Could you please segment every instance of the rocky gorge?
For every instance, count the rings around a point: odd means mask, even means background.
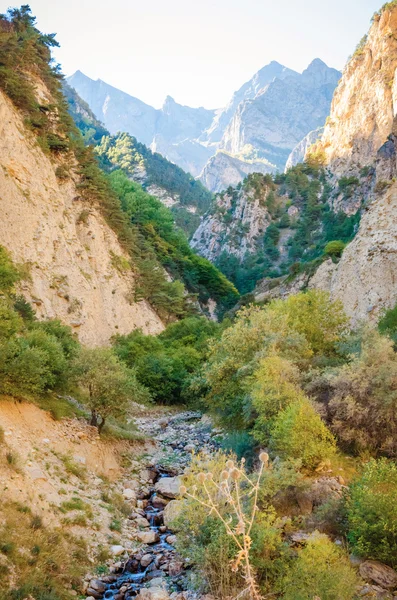
[[[127,520],[133,525],[132,534],[135,544],[133,549],[127,549],[121,545],[112,545],[111,550],[114,558],[108,562],[108,574],[99,577],[88,574],[84,580],[83,589],[86,600],[112,599],[117,600],[192,600],[213,598],[209,591],[195,585],[194,563],[180,556],[175,548],[180,525],[177,520],[183,502],[179,491],[184,475],[189,469],[192,454],[198,453],[209,456],[219,449],[223,434],[222,430],[213,427],[209,418],[197,412],[188,411],[148,418],[138,418],[137,423],[141,431],[154,438],[155,446],[138,478],[130,483],[131,487],[124,488],[123,496],[132,508]],[[341,499],[347,487],[345,479],[325,464],[319,467],[318,474],[307,480],[305,487],[290,488],[287,494],[281,494],[273,499],[274,506],[281,513],[285,529],[285,540],[295,551],[304,547],[319,531],[327,531],[327,521],[320,522],[317,516],[326,506]],[[365,599],[394,600],[397,596],[397,571],[377,561],[363,560],[351,554],[351,563],[357,570],[362,581],[357,590],[358,597]],[[337,546],[343,543],[339,536],[331,535],[331,539]],[[302,527],[295,527],[290,532],[291,517]],[[276,457],[273,468],[277,468]]]

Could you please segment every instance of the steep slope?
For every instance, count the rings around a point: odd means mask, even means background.
[[[227,106],[218,112],[215,116],[211,125],[203,135],[203,139],[211,143],[217,143],[221,142],[225,130],[232,119],[240,103],[244,101],[252,99],[268,84],[272,82],[275,78],[284,79],[289,76],[297,73],[285,67],[276,61],[273,61],[261,69],[248,81],[244,84],[233,95]]]
[[[68,83],[90,107],[97,119],[105,124],[108,130],[114,134],[120,131],[126,131],[131,133],[148,146],[152,140],[156,129],[157,113],[156,109],[100,80],[95,81],[84,75],[81,71],[77,72],[67,79]]]
[[[363,38],[345,69],[342,79],[335,93],[329,118],[319,147],[324,153],[327,164],[336,175],[350,173],[357,174],[364,166],[372,166],[380,149],[395,132],[395,118],[397,111],[397,79],[396,75],[397,57],[397,13],[393,2],[386,9],[375,15],[373,23],[368,35]]]
[[[349,215],[342,211],[340,205],[349,201],[350,188],[341,192],[338,184],[334,189],[328,184],[323,169],[316,162],[295,166],[285,174],[273,176],[256,173],[250,175],[241,183],[216,196],[213,205],[203,219],[191,242],[192,246],[201,254],[214,262],[243,294],[253,291],[257,282],[266,277],[271,278],[268,284],[264,282],[264,288],[269,291],[276,287],[278,278],[292,280],[301,273],[313,274],[318,266],[327,258],[324,253],[327,243],[334,240],[349,242],[355,235],[360,217],[360,212]],[[308,275],[302,279],[302,285],[307,283]],[[256,294],[262,294],[262,287]]]
[[[221,192],[231,186],[235,186],[243,180],[248,175],[252,173],[260,173],[265,174],[273,172],[274,166],[270,164],[265,160],[245,160],[236,156],[233,156],[224,151],[219,150],[208,162],[201,173],[199,179],[205,187],[216,193]]]
[[[357,236],[344,252],[337,266],[328,262],[321,266],[310,285],[329,290],[333,297],[342,299],[347,312],[354,322],[369,318],[378,318],[383,309],[394,306],[397,301],[396,277],[397,269],[397,247],[396,243],[397,227],[397,185],[394,181],[397,173],[396,147],[397,80],[397,4],[393,2],[386,5],[375,17],[368,36],[363,40],[346,69],[333,101],[331,114],[322,139],[318,146],[318,152],[322,152],[329,167],[335,175],[353,178],[360,174],[366,174],[369,181],[369,189],[366,195],[366,208]]]
[[[141,327],[150,333],[161,331],[163,326],[159,318],[145,301],[137,302],[132,301],[135,283],[132,271],[121,272],[114,265],[116,257],[122,258],[128,263],[128,257],[97,208],[86,206],[73,179],[63,180],[56,176],[57,163],[53,163],[42,151],[24,126],[22,119],[8,99],[0,91],[0,202],[2,217],[0,225],[0,243],[8,249],[16,262],[25,264],[29,272],[22,291],[35,307],[39,318],[60,318],[74,328],[83,342],[92,345],[104,344],[118,331],[128,332],[137,327]]]
[[[295,147],[290,154],[286,163],[285,168],[285,172],[298,164],[303,162],[308,151],[311,146],[319,140],[322,136],[324,132],[324,127],[320,127],[308,133]]]
[[[79,71],[66,80],[88,104],[98,119],[103,122],[111,134],[126,132],[136,137],[138,141],[152,147],[153,151],[159,152],[163,155],[194,175],[198,175],[211,153],[204,146],[194,142],[210,125],[215,115],[215,111],[202,108],[192,108],[178,104],[168,95],[162,107],[158,110],[100,80],[94,81]]]
[[[117,332],[128,332],[138,327],[152,333],[163,329],[163,323],[196,311],[200,308],[197,301],[205,303],[211,298],[220,305],[232,303],[238,295],[232,284],[211,264],[192,252],[184,235],[175,225],[172,215],[157,199],[132,182],[120,171],[107,177],[99,168],[91,147],[86,147],[68,112],[68,107],[61,88],[62,77],[51,61],[51,47],[55,45],[54,35],[45,35],[36,29],[28,5],[0,16],[0,88],[1,134],[0,155],[1,173],[0,186],[3,217],[0,229],[0,243],[8,249],[15,261],[23,263],[26,283],[23,294],[34,303],[38,317],[58,317],[78,330],[82,341],[91,345],[104,344]],[[84,108],[79,117],[86,124],[90,116]]]
[[[238,154],[247,146],[253,147],[260,158],[265,158],[277,168],[283,170],[291,150],[312,130],[323,125],[328,115],[333,92],[340,77],[340,72],[329,68],[317,58],[301,75],[295,73],[289,74],[283,79],[277,78],[260,91],[253,99],[242,102],[236,111],[222,138],[221,147],[233,154]]]
[[[69,106],[69,111],[82,134],[86,143],[90,143],[96,146],[95,150],[100,159],[102,167],[107,170],[122,168],[128,177],[140,184],[149,193],[157,197],[172,210],[177,224],[184,230],[189,238],[200,223],[200,216],[208,209],[212,199],[212,194],[198,181],[178,166],[160,154],[151,150],[146,146],[127,133],[120,133],[112,137],[109,132],[97,119],[85,101],[80,98],[76,91],[65,82],[63,87]]]

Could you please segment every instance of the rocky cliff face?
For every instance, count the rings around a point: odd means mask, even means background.
[[[368,318],[377,319],[384,308],[393,307],[397,301],[396,275],[397,271],[397,186],[392,180],[397,172],[395,134],[397,107],[397,6],[376,15],[367,39],[356,52],[346,69],[334,97],[330,119],[318,148],[324,152],[328,166],[335,176],[351,177],[368,170],[372,173],[372,184],[366,196],[366,206],[359,230],[354,240],[345,250],[339,263],[326,262],[320,268],[309,285],[329,290],[333,297],[341,299],[348,314],[355,323]]]
[[[127,333],[138,327],[147,332],[160,332],[164,325],[146,302],[135,303],[133,299],[134,278],[126,256],[114,234],[95,207],[87,206],[81,199],[74,178],[62,179],[56,176],[58,164],[43,153],[33,136],[27,131],[19,114],[4,95],[0,92],[0,203],[2,218],[0,224],[0,243],[9,250],[15,262],[24,264],[27,275],[21,289],[23,294],[33,305],[39,318],[59,318],[77,331],[81,341],[89,345],[106,344],[115,333]]]
[[[303,162],[308,151],[311,146],[319,140],[322,136],[324,132],[324,127],[320,127],[308,133],[295,147],[292,151],[288,158],[287,162],[285,166],[285,172],[298,164]]]
[[[192,238],[191,245],[203,256],[215,263],[222,253],[234,256],[240,260],[247,254],[254,253],[257,249],[257,243],[258,237],[263,236],[271,220],[270,214],[262,202],[262,197],[256,197],[254,188],[248,188],[238,191],[234,190],[218,195],[215,200],[216,204],[215,210],[210,212],[203,220]]]
[[[240,103],[222,138],[221,147],[233,154],[239,154],[247,145],[253,147],[260,158],[265,158],[279,169],[283,170],[291,150],[312,130],[323,125],[328,114],[334,90],[340,77],[340,72],[329,68],[317,58],[301,75],[293,72],[282,79],[278,77],[258,92],[254,98]]]
[[[218,193],[226,189],[230,186],[237,186],[249,173],[260,173],[265,174],[273,172],[274,167],[265,160],[259,160],[245,161],[237,157],[223,151],[218,151],[208,162],[200,175],[199,179],[205,187],[214,192]]]
[[[226,107],[217,112],[210,127],[203,134],[203,139],[212,143],[220,143],[227,127],[233,118],[238,107],[241,102],[255,98],[257,94],[276,78],[280,79],[284,79],[290,75],[297,75],[297,73],[285,67],[276,61],[273,61],[260,70],[248,81],[242,85],[240,89],[235,92]]]
[[[355,174],[364,167],[373,165],[380,150],[390,136],[395,134],[395,119],[397,112],[397,9],[385,10],[380,15],[376,15],[368,36],[357,49],[354,56],[346,67],[333,99],[331,111],[319,148],[324,152],[328,165],[336,175]]]

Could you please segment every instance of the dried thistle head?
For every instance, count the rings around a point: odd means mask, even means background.
[[[181,485],[179,489],[179,494],[182,495],[186,494],[187,490],[186,486],[182,485]]]
[[[229,469],[232,469],[234,466],[234,462],[232,460],[228,460],[226,463],[226,467]]]
[[[269,455],[265,452],[261,452],[259,456],[260,461],[265,464],[267,464],[269,460]]]
[[[210,472],[209,471],[206,475],[206,477],[208,480],[212,480],[213,478],[213,474]]]
[[[200,484],[203,484],[205,482],[206,478],[206,473],[202,472],[197,475],[197,478]]]
[[[240,470],[237,468],[233,468],[230,473],[231,478],[235,481],[236,481],[240,478],[241,474]]]
[[[227,481],[229,478],[229,471],[224,470],[224,472],[223,470],[220,477],[221,479],[221,481]]]

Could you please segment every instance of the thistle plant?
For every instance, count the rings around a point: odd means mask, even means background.
[[[226,461],[226,468],[221,472],[219,481],[214,480],[212,473],[203,471],[196,476],[200,487],[201,492],[198,496],[198,486],[194,486],[190,492],[184,485],[180,489],[180,494],[189,497],[208,509],[208,515],[216,516],[222,523],[226,531],[232,538],[237,548],[237,553],[231,562],[230,569],[236,573],[240,570],[246,585],[235,599],[247,596],[253,600],[260,600],[261,597],[250,555],[252,544],[251,534],[258,508],[258,496],[262,474],[269,465],[269,455],[263,451],[259,456],[261,466],[252,481],[247,475],[244,466],[244,458],[237,465],[231,460]]]

